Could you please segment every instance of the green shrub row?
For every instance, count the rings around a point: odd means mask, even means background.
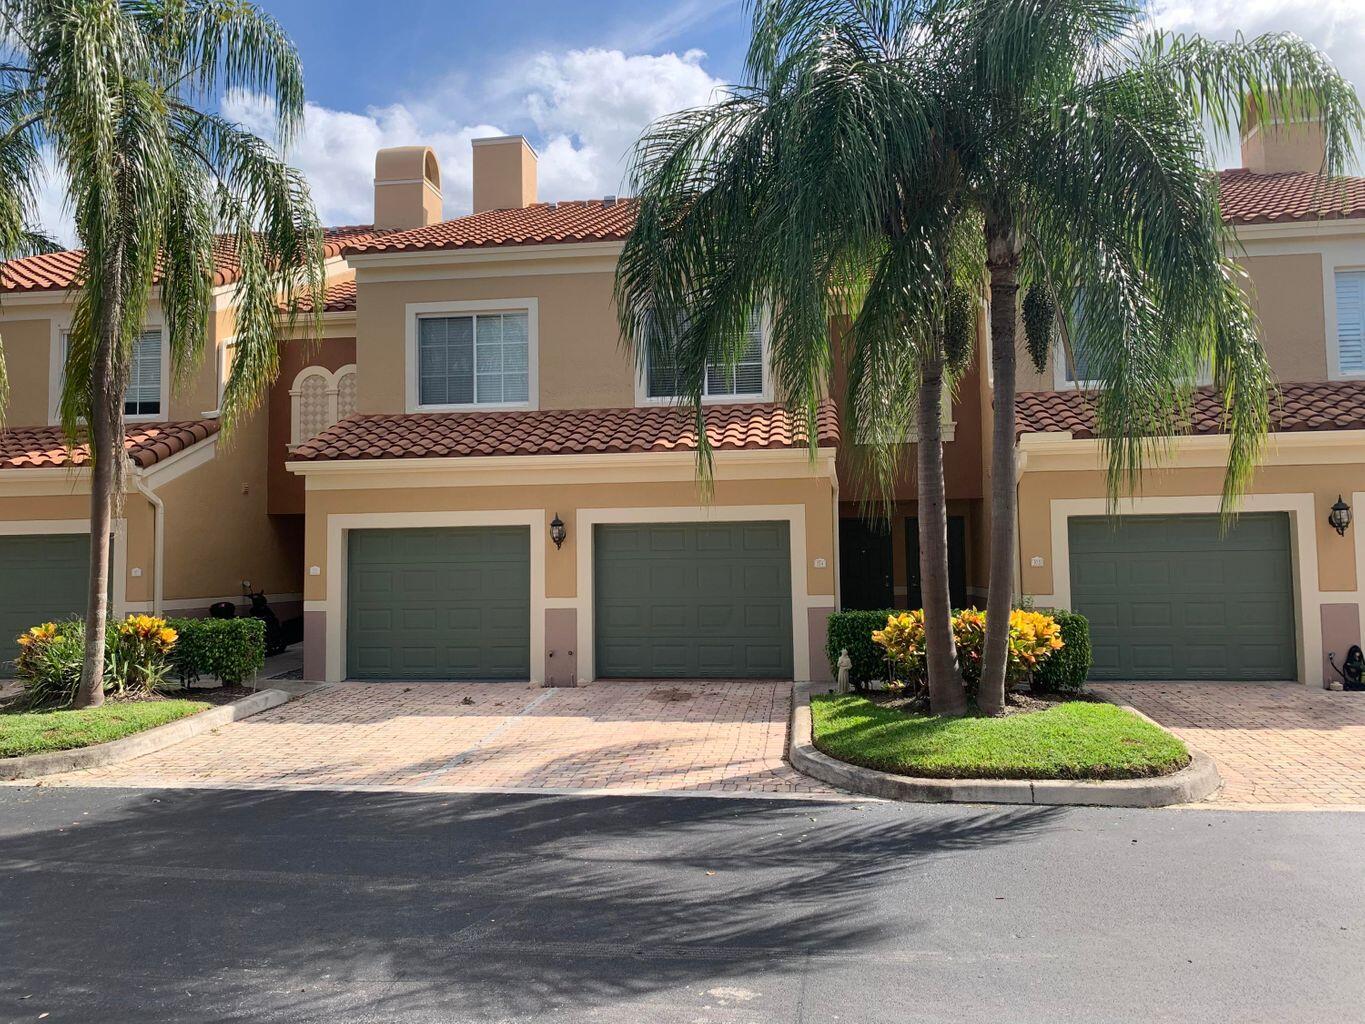
[[[860,688],[872,680],[887,678],[887,667],[884,649],[872,640],[871,633],[886,626],[888,616],[899,614],[898,610],[850,610],[833,613],[828,619],[826,651],[832,675],[837,679],[840,650],[847,649],[852,663],[850,682]],[[1092,662],[1088,620],[1082,615],[1062,609],[1037,609],[1052,615],[1060,626],[1064,647],[1043,663],[1035,680],[1043,690],[1059,692],[1078,692],[1084,687]]]
[[[254,618],[216,619],[207,618],[170,619],[170,625],[180,634],[171,654],[172,669],[184,686],[205,678],[219,677],[227,686],[239,684],[255,676],[265,665],[265,622]]]

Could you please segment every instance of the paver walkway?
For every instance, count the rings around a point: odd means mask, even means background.
[[[763,793],[829,793],[825,786],[793,770],[783,761],[790,705],[790,683],[709,682],[603,683],[572,689],[531,689],[522,684],[343,684],[323,688],[286,705],[143,757],[109,767],[47,778],[48,785],[398,786],[423,788],[758,792]]]
[[[1214,758],[1225,784],[1213,802],[1228,805],[1323,807],[1365,806],[1365,693],[1334,692],[1297,684],[1261,684],[1128,683],[1104,685],[1103,692],[1112,699],[1137,708]]]

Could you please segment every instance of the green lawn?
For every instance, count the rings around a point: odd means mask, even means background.
[[[907,776],[945,778],[1046,779],[1125,779],[1169,774],[1188,764],[1189,752],[1180,740],[1120,707],[1098,702],[1068,702],[1045,710],[1000,718],[968,717],[956,719],[909,715],[900,710],[884,708],[859,695],[825,695],[811,697],[814,745],[834,759]]]
[[[156,700],[110,704],[91,709],[0,713],[0,757],[11,757],[84,747],[117,739],[194,714],[209,707],[207,702],[187,700]]]

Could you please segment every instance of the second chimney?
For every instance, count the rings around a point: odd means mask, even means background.
[[[1295,104],[1293,109],[1282,112],[1270,111],[1267,117],[1261,119],[1248,103],[1243,114],[1241,137],[1241,154],[1243,166],[1254,173],[1267,174],[1294,172],[1317,174],[1322,171],[1326,151],[1323,125],[1306,104]]]
[[[473,213],[478,214],[489,210],[525,208],[536,203],[537,181],[537,154],[522,135],[473,139]]]
[[[378,150],[375,162],[374,197],[374,227],[381,229],[409,230],[438,222],[442,219],[442,203],[439,166],[435,154],[429,147],[411,146]]]

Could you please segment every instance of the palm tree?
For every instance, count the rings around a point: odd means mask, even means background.
[[[936,713],[961,714],[966,702],[950,625],[940,399],[963,362],[946,358],[954,296],[980,279],[972,272],[963,281],[954,252],[961,176],[943,143],[949,127],[939,83],[951,57],[935,38],[922,32],[913,4],[811,1],[756,4],[745,85],[731,90],[714,105],[669,116],[650,127],[638,145],[630,179],[639,203],[637,222],[619,260],[616,293],[621,329],[642,371],[663,360],[676,372],[681,398],[697,414],[701,471],[707,481],[711,457],[702,420],[703,383],[708,366],[733,365],[742,350],[744,326],[759,305],[771,310],[770,354],[775,381],[814,445],[816,410],[828,390],[836,360],[845,367],[844,436],[863,457],[861,469],[889,509],[890,484],[905,440],[917,428],[922,568],[930,701]],[[831,320],[848,319],[836,345],[831,342]]]
[[[62,425],[73,443],[87,437],[93,458],[90,575],[85,633],[86,651],[77,707],[101,704],[110,532],[115,505],[122,491],[124,406],[132,343],[141,330],[154,285],[158,290],[175,377],[181,381],[202,357],[211,313],[215,242],[224,234],[241,268],[234,295],[236,349],[221,413],[226,431],[256,407],[278,368],[276,332],[281,297],[294,319],[304,298],[318,311],[325,281],[319,228],[305,181],[268,144],[206,108],[203,101],[231,89],[250,90],[274,99],[279,144],[286,145],[301,122],[304,98],[298,53],[273,19],[239,0],[0,0],[0,195],[0,244],[21,237],[45,149],[65,179],[84,258],[73,314],[60,407]]]
[[[1146,460],[1182,427],[1194,385],[1209,369],[1223,402],[1230,449],[1224,484],[1224,511],[1230,513],[1255,464],[1268,423],[1269,371],[1238,269],[1229,256],[1236,243],[1222,221],[1205,122],[1222,138],[1248,113],[1264,122],[1269,114],[1316,118],[1324,129],[1327,173],[1339,173],[1349,158],[1363,119],[1355,92],[1322,53],[1294,35],[1277,34],[1223,43],[1150,31],[1130,0],[937,0],[924,10],[925,25],[961,60],[945,92],[965,113],[952,121],[964,133],[951,141],[966,182],[964,205],[982,218],[990,284],[994,415],[991,469],[990,587],[979,706],[988,714],[1002,709],[1016,553],[1015,416],[1019,289],[1029,288],[1028,305],[1059,317],[1071,338],[1083,322],[1087,376],[1102,382],[1093,404],[1107,456],[1111,501],[1133,486]],[[1032,315],[1025,319],[1037,329],[1051,317]]]

